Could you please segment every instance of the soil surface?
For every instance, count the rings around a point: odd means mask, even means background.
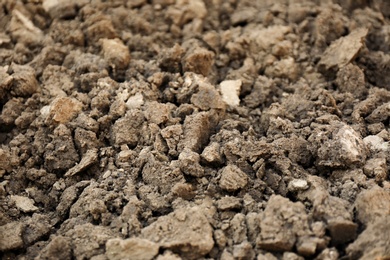
[[[105,260],[136,259],[286,259],[390,259],[390,148],[390,2],[386,0],[289,0],[23,0],[1,0],[0,8],[0,259],[82,259]]]

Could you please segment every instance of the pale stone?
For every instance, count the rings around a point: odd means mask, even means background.
[[[129,109],[137,109],[141,107],[144,103],[143,95],[140,93],[138,93],[133,96],[129,97],[126,103],[126,107]]]
[[[242,83],[242,81],[240,80],[228,80],[221,82],[220,85],[222,96],[223,101],[227,104],[234,107],[234,106],[238,106],[240,102],[239,95]]]
[[[20,210],[23,212],[27,213],[28,212],[34,212],[38,210],[38,206],[37,208],[34,204],[34,202],[32,199],[22,196],[15,195],[11,195],[11,199],[10,197],[11,202],[15,203],[15,206]]]
[[[52,119],[54,122],[62,124],[66,123],[70,121],[75,117],[76,117],[81,110],[82,108],[82,103],[77,100],[73,98],[65,97],[60,97],[62,98],[58,98],[54,99],[50,106],[49,116],[48,119]],[[41,112],[45,113],[46,111],[45,110],[41,111]]]
[[[305,190],[309,188],[307,181],[302,179],[294,179],[289,183],[288,188],[291,191],[296,191]]]

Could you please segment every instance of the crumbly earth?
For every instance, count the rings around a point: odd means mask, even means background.
[[[390,129],[390,2],[385,0],[360,1],[348,0],[257,0],[2,0],[0,8],[0,259],[78,259],[109,260],[132,259],[324,259],[390,259],[390,254]]]

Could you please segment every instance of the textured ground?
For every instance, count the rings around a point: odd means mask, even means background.
[[[390,131],[390,2],[385,0],[360,1],[256,0],[1,0],[0,8],[0,259],[82,259],[105,260],[136,259],[319,259],[390,259]]]

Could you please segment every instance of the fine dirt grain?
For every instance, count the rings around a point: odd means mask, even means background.
[[[390,2],[385,0],[360,1],[346,0],[256,0],[1,0],[0,5],[0,259],[76,259],[111,260],[134,259],[258,259],[323,259],[390,259],[390,127]]]

